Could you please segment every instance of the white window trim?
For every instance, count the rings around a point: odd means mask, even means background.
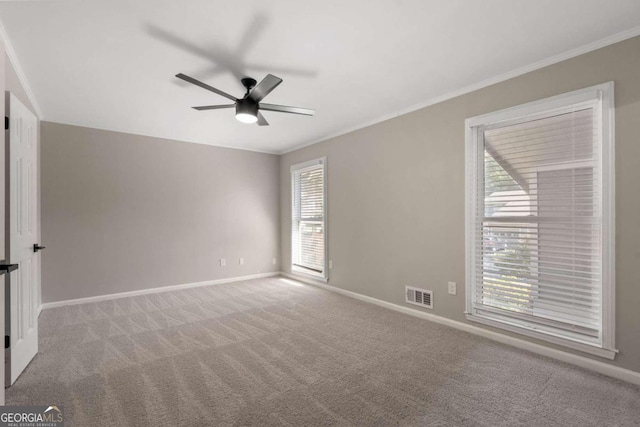
[[[615,347],[615,187],[614,81],[602,84],[487,114],[470,118],[465,121],[466,158],[465,163],[465,201],[466,289],[466,318],[469,320],[513,332],[613,360],[618,351]],[[602,199],[602,281],[604,285],[602,295],[602,341],[600,345],[592,345],[524,328],[519,325],[485,318],[473,312],[473,297],[475,290],[474,268],[476,259],[475,246],[475,214],[477,206],[477,173],[484,164],[483,156],[479,155],[480,142],[478,136],[477,127],[513,121],[528,121],[539,115],[546,115],[556,109],[560,110],[576,104],[592,102],[599,99],[601,110],[600,122],[602,137],[600,144],[601,151],[599,159],[602,176],[600,192]]]
[[[307,269],[297,266],[293,264],[293,246],[291,249],[291,260],[290,267],[293,274],[328,283],[328,238],[327,201],[328,203],[327,192],[328,183],[327,174],[327,157],[319,158],[291,165],[290,170],[290,179],[291,197],[294,198],[293,181],[293,173],[299,170],[318,165],[322,165],[323,169],[323,196],[324,200],[323,207],[323,228],[324,250],[324,262],[322,274],[318,273],[314,273]],[[291,222],[294,219],[290,218]]]

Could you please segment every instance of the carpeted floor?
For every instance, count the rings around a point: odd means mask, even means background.
[[[7,405],[28,404],[63,405],[68,426],[331,426],[416,426],[623,426],[640,425],[640,388],[462,332],[279,277],[127,298],[46,310],[40,316],[40,352],[6,395]]]

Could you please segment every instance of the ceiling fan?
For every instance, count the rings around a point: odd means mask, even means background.
[[[269,124],[259,110],[296,114],[310,116],[314,115],[315,111],[311,109],[262,103],[261,102],[268,94],[280,84],[283,80],[269,73],[258,85],[256,80],[252,78],[245,78],[241,79],[241,83],[247,90],[245,94],[242,98],[237,98],[225,92],[208,85],[198,80],[181,73],[178,73],[176,77],[234,101],[235,104],[215,105],[192,107],[197,110],[211,110],[218,109],[235,108],[236,112],[236,119],[244,123],[256,123],[260,126],[268,126]]]

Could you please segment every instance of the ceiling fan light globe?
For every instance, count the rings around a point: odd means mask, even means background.
[[[256,123],[257,121],[257,116],[253,115],[249,113],[236,113],[236,119],[241,122],[244,123],[249,123],[247,124]]]

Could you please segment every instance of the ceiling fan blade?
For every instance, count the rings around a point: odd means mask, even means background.
[[[293,75],[305,77],[316,77],[318,73],[315,71],[308,69],[300,69],[284,67],[274,67],[270,65],[266,65],[249,63],[244,63],[246,70],[265,71],[276,72],[288,75]]]
[[[265,13],[263,12],[255,15],[243,34],[239,43],[235,51],[240,55],[246,55],[260,38],[267,26],[269,20]]]
[[[271,74],[267,74],[267,76],[250,92],[249,97],[250,98],[257,102],[259,102],[265,97],[283,81],[283,80]]]
[[[315,114],[315,110],[305,108],[288,106],[276,105],[272,104],[260,103],[259,105],[259,109],[262,110],[279,112],[296,114],[303,115],[312,116]]]
[[[269,124],[262,114],[259,112],[258,111],[257,116],[258,119],[257,124],[260,126],[269,126]]]
[[[200,81],[186,75],[179,73],[176,77],[188,82],[225,97],[234,101],[234,103],[238,99],[227,93],[206,84]]]
[[[203,110],[210,110],[219,109],[234,108],[236,104],[227,104],[225,105],[216,105],[204,106],[192,107],[193,109],[202,111]]]

